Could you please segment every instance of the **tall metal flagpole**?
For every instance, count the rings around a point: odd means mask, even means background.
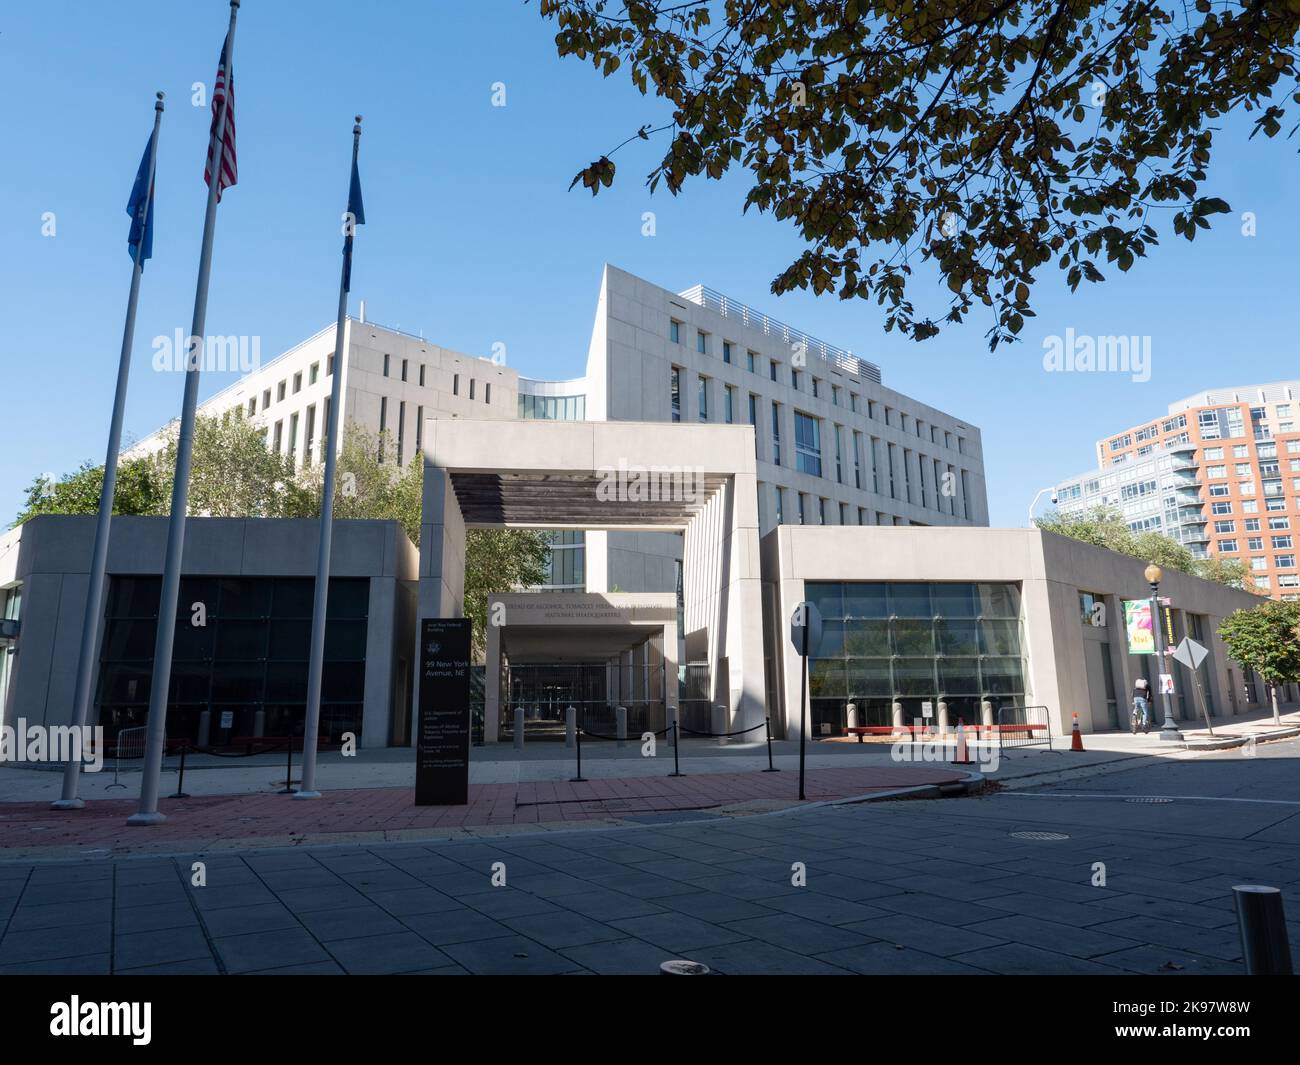
[[[153,197],[159,129],[164,106],[164,94],[156,93],[154,125],[150,141],[148,180],[145,202],[145,217],[136,248],[107,447],[89,580],[71,720],[72,727],[80,731],[87,721],[95,657],[99,644],[101,607],[121,436],[146,238]],[[81,809],[85,803],[77,796],[81,760],[70,758],[65,769],[61,798],[50,805],[56,809]]]
[[[345,248],[341,273],[322,497],[318,557],[315,582],[306,711],[304,729],[301,784],[293,798],[300,799],[320,798],[314,784],[318,736],[333,519],[335,473],[341,400],[341,385],[350,273],[350,246]],[[351,175],[356,173],[362,116],[357,115],[354,123]],[[350,216],[347,220],[349,240],[357,220]]]
[[[240,0],[230,0],[231,11],[225,51],[226,88],[219,110],[217,123],[209,142],[210,179],[186,370],[176,463],[158,617],[149,708],[147,741],[138,811],[126,819],[129,825],[148,825],[162,822],[166,817],[158,809],[158,803],[178,599],[198,389],[202,355],[218,193],[224,159],[226,121],[233,92],[233,43]]]

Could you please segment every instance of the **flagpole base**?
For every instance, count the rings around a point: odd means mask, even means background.
[[[322,797],[322,793],[314,790],[299,790],[293,793],[292,798],[297,799],[318,799]]]
[[[148,826],[163,823],[167,816],[155,810],[154,812],[138,812],[128,817],[126,824],[133,826]]]
[[[61,798],[50,803],[50,808],[57,810],[78,810],[84,808],[85,804],[83,799],[77,798],[65,799]]]

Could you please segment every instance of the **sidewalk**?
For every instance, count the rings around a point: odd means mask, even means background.
[[[285,795],[261,794],[164,799],[159,805],[168,820],[151,827],[130,827],[125,820],[136,808],[135,798],[90,800],[82,811],[54,811],[44,802],[13,803],[0,807],[0,859],[77,857],[301,845],[310,844],[449,838],[599,822],[605,825],[679,820],[683,814],[720,817],[750,814],[832,800],[897,793],[901,789],[956,783],[970,778],[963,766],[849,766],[808,770],[804,804],[797,799],[798,771],[698,773],[693,759],[690,775],[675,778],[664,775],[608,779],[471,785],[468,806],[415,806],[413,786],[328,791],[319,801],[296,801]]]

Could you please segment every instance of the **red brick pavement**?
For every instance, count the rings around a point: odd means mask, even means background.
[[[136,806],[134,799],[90,800],[80,812],[51,811],[47,803],[0,803],[0,851],[87,847],[129,848],[181,842],[197,847],[273,836],[288,842],[299,836],[451,830],[604,819],[615,820],[630,814],[714,809],[754,800],[797,801],[797,772],[786,770],[779,773],[747,772],[589,780],[581,783],[561,782],[471,785],[467,806],[414,806],[414,788],[383,788],[328,791],[320,801],[302,802],[268,793],[163,800],[159,806],[168,819],[144,830],[124,823]],[[965,774],[946,767],[890,767],[819,768],[807,771],[806,794],[809,801],[843,798],[920,785],[960,780]]]

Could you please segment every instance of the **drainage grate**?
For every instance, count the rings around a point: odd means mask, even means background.
[[[1142,804],[1165,804],[1172,803],[1173,799],[1162,797],[1133,797],[1123,800],[1127,803]]]
[[[1069,839],[1070,835],[1047,831],[1020,831],[1010,833],[1011,838],[1041,841],[1056,841]]]

